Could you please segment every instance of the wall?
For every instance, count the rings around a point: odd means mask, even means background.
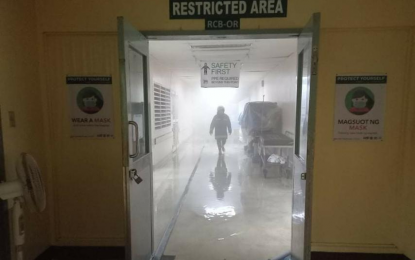
[[[43,174],[44,181],[48,183],[43,131],[42,102],[39,79],[39,72],[36,25],[35,1],[0,1],[0,30],[1,34],[0,41],[0,100],[7,180],[16,180],[15,169],[15,162],[21,152],[28,152],[36,158]],[[25,222],[26,234],[25,255],[26,259],[32,259],[49,246],[49,210],[50,204],[44,213],[32,213],[26,208]],[[16,128],[10,127],[8,120],[8,111],[14,111],[16,118]]]
[[[104,33],[91,35],[85,34],[66,34],[52,33],[44,36],[44,64],[48,64],[44,69],[46,87],[47,115],[49,122],[52,153],[54,221],[53,243],[57,245],[93,245],[97,246],[106,245],[115,246],[124,244],[123,179],[121,161],[121,140],[119,111],[119,86],[116,35]],[[69,131],[69,113],[67,103],[67,89],[65,82],[65,75],[90,75],[113,75],[113,106],[115,118],[115,138],[110,140],[78,139],[71,139]],[[173,77],[171,71],[154,59],[150,59],[151,72],[150,93],[153,93],[153,83],[158,83],[167,88],[172,88],[172,81],[176,82],[173,87],[179,97],[179,111],[180,117],[186,117],[188,109],[183,106],[188,99],[189,92],[184,91],[185,86]],[[154,164],[162,161],[172,150],[172,136],[154,146]],[[181,125],[182,130],[180,140],[185,141],[189,135],[187,122],[183,121]],[[153,139],[172,132],[170,128],[153,132]]]
[[[415,71],[415,31],[413,28],[410,40],[412,55],[408,55],[408,59],[411,64],[406,72],[411,74],[410,83],[410,88],[408,88],[406,94],[408,98],[406,104],[407,106],[406,121],[404,152],[405,151],[404,157],[403,174],[404,174],[399,187],[401,204],[401,227],[400,246],[403,250],[411,259],[415,259],[415,199],[415,189],[413,188],[415,181],[415,167],[413,161],[415,157]]]
[[[172,81],[173,89],[177,97],[177,105],[179,124],[179,145],[187,141],[192,136],[194,129],[193,130],[194,123],[192,119],[194,115],[194,111],[189,107],[193,107],[195,102],[194,99],[196,92],[197,87],[184,80],[180,79],[174,72],[172,76]]]
[[[322,24],[317,109],[315,176],[312,241],[314,250],[333,251],[394,252],[403,252],[411,256],[415,255],[415,247],[406,238],[414,237],[414,231],[411,227],[413,207],[410,200],[400,208],[398,204],[402,188],[404,198],[412,198],[410,188],[414,185],[413,172],[410,163],[414,153],[410,148],[406,149],[406,161],[403,160],[403,144],[414,138],[409,133],[413,128],[412,114],[405,115],[406,103],[413,110],[413,105],[409,103],[409,90],[414,88],[414,81],[409,88],[408,79],[409,63],[406,57],[409,53],[409,32],[415,25],[414,13],[415,2],[411,0],[395,1],[391,0],[343,1],[317,0],[310,1],[300,0],[291,0],[289,4],[288,19],[242,19],[241,29],[287,28],[301,27],[305,24],[312,12],[322,12]],[[110,0],[105,2],[94,0],[87,1],[79,0],[65,1],[39,0],[38,10],[40,26],[39,32],[83,32],[116,31],[116,15],[123,15],[141,30],[203,30],[203,20],[181,20],[169,21],[168,0],[144,1],[126,0],[122,1]],[[332,142],[334,95],[334,78],[337,73],[359,73],[370,72],[387,72],[389,77],[386,106],[385,142],[376,143],[350,142]],[[77,216],[72,212],[68,212],[68,218]],[[69,156],[68,160],[73,160],[77,156]],[[99,176],[99,171],[94,171],[95,175]],[[103,182],[101,189],[107,188]],[[406,166],[403,171],[404,161]]]
[[[252,92],[256,94],[252,101],[262,101],[262,95],[265,95],[265,101],[277,102],[279,107],[282,109],[282,132],[284,133],[287,131],[293,134],[295,133],[295,121],[296,99],[297,77],[297,57],[296,53],[293,53],[280,64],[277,66],[264,77],[264,87],[261,86],[261,82],[258,82],[257,85],[253,86]]]
[[[163,160],[167,156],[172,152],[173,138],[172,131],[172,127],[162,128],[164,129],[155,130],[155,123],[153,119],[152,124],[153,152],[153,164],[155,165]],[[152,100],[151,101],[154,105],[154,84],[159,84],[164,87],[170,89],[172,88],[171,83],[172,74],[169,68],[166,67],[160,62],[153,57],[150,57],[150,91]],[[154,120],[154,106],[152,106],[152,117]],[[154,146],[154,139],[159,140]],[[150,53],[151,51],[151,44],[150,46]]]
[[[316,130],[315,175],[313,215],[313,245],[315,250],[365,252],[400,252],[396,245],[400,222],[397,217],[398,185],[401,174],[403,140],[401,133],[405,126],[404,113],[408,74],[406,69],[407,63],[409,31],[405,29],[323,29],[321,33],[318,99]],[[334,82],[336,74],[349,73],[372,73],[388,73],[384,134],[384,142],[367,142],[333,141],[335,83]]]
[[[179,129],[177,149],[174,155],[172,150],[173,140],[172,128],[166,128],[165,132],[169,133],[168,138],[154,146],[153,153],[155,158],[159,158],[159,160],[153,160],[155,164],[154,171],[153,185],[154,213],[154,248],[157,249],[172,219],[176,213],[176,207],[185,189],[187,182],[200,154],[201,145],[197,144],[189,138],[193,131],[192,122],[192,109],[188,108],[192,106],[192,97],[194,88],[182,80],[174,73],[173,68],[168,68],[163,66],[165,72],[169,75],[168,82],[171,82],[170,87],[173,94],[172,99],[176,98],[178,126]]]
[[[109,245],[113,246],[124,245],[125,227],[125,218],[122,161],[121,152],[120,96],[117,48],[117,38],[115,34],[49,34],[44,36],[44,76],[47,113],[50,131],[50,140],[52,153],[51,160],[52,168],[54,215],[53,245],[102,246]],[[70,127],[68,97],[68,91],[65,81],[66,75],[113,75],[113,104],[115,139],[70,139]]]
[[[413,44],[413,39],[408,30],[376,30],[363,31],[349,30],[323,30],[321,46],[320,67],[326,68],[319,76],[319,100],[317,130],[317,144],[316,175],[314,199],[313,249],[326,251],[397,252],[397,246],[409,255],[414,246],[413,214],[414,206],[413,196],[414,170],[409,158],[413,158],[414,143],[413,134],[415,125],[414,118],[414,91],[407,85],[409,69],[407,58],[410,53],[409,44]],[[333,129],[334,83],[335,73],[370,72],[365,70],[375,59],[377,66],[371,65],[374,71],[387,71],[389,76],[388,90],[387,119],[387,139],[381,144],[359,144],[358,153],[354,152],[358,143],[340,143],[332,141]],[[293,127],[296,123],[285,121],[295,118],[292,114],[295,110],[296,64],[296,55],[292,55],[264,78],[265,86],[262,90],[260,81],[253,89],[254,100],[261,100],[264,93],[266,101],[277,101],[283,108],[284,129],[293,132],[287,126]],[[400,164],[402,160],[401,146],[406,143],[405,177],[401,180]],[[396,205],[402,198],[402,207],[401,226],[397,213],[401,209]],[[333,178],[334,171],[343,182],[336,184]],[[398,132],[406,129],[407,139],[403,140]],[[404,226],[401,247],[398,231]],[[364,210],[365,219],[360,216],[361,212],[353,212],[357,208]],[[361,42],[357,47],[351,43],[356,41]],[[374,43],[378,44],[378,50],[373,50]],[[342,52],[335,51],[343,44]],[[387,194],[378,202],[381,193]],[[404,100],[408,93],[412,100]],[[349,187],[353,187],[354,192],[350,194]],[[342,155],[347,154],[346,160],[338,155]],[[373,158],[367,154],[377,154]],[[374,160],[368,163],[364,159]],[[388,63],[380,62],[388,59]],[[390,51],[385,51],[387,45]],[[365,241],[372,241],[371,245]],[[405,113],[406,107],[410,110]]]
[[[157,83],[166,88],[170,89],[173,96],[174,92],[178,100],[176,101],[179,121],[179,145],[186,141],[192,133],[192,123],[188,119],[192,117],[191,109],[189,111],[194,95],[194,86],[189,83],[182,80],[175,74],[174,69],[164,65],[162,62],[151,56],[150,61],[150,83],[150,90],[152,101],[154,101],[153,90],[154,92],[154,84]],[[172,127],[167,127],[159,130],[155,130],[154,120],[152,121],[153,137],[153,164],[156,165],[161,162],[171,153],[173,152],[173,133]],[[154,106],[152,112],[152,118],[154,118]],[[158,140],[154,146],[154,139]],[[151,51],[151,42],[150,44],[150,53]],[[174,102],[172,97],[172,103]]]
[[[124,16],[134,24],[139,30],[204,30],[204,20],[169,20],[169,0],[156,0],[152,1],[138,0],[108,0],[103,3],[99,0],[75,0],[67,1],[45,0],[38,0],[39,6],[38,10],[41,14],[42,31],[116,31],[116,16]],[[391,0],[367,0],[363,2],[359,0],[339,1],[334,2],[329,0],[291,0],[288,6],[288,17],[284,19],[267,18],[257,19],[241,19],[241,29],[290,28],[299,28],[304,26],[313,12],[321,12],[323,16],[322,27],[339,28],[382,27],[393,27],[414,25],[413,11],[415,7],[414,1],[410,0],[395,1]]]

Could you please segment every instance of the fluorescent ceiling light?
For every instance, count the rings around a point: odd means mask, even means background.
[[[213,49],[211,50],[222,49],[235,49],[246,48],[250,49],[252,45],[251,43],[247,44],[226,44],[208,45],[191,45],[191,49],[194,50],[206,50]]]
[[[192,53],[204,53],[221,52],[227,52],[231,53],[238,52],[243,52],[247,53],[250,52],[250,49],[209,49],[201,50],[203,49],[198,49],[196,50],[192,50]]]

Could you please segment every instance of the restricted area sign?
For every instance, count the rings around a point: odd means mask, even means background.
[[[240,29],[240,18],[282,18],[287,17],[287,8],[288,0],[205,0],[169,0],[170,19],[205,19],[205,30],[221,30]]]
[[[211,88],[226,87],[237,88],[239,87],[240,67],[240,61],[200,61],[201,81],[201,87],[206,88]]]
[[[287,4],[288,0],[233,0],[229,1],[217,0],[170,0],[170,19],[194,19],[217,18],[221,17],[236,18],[260,18],[283,17],[287,17]]]
[[[336,76],[336,98],[335,111],[334,134],[334,140],[358,140],[379,141],[383,140],[384,122],[385,96],[387,79],[387,75],[348,75],[340,76]]]

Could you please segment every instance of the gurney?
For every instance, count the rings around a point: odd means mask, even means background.
[[[272,134],[281,132],[281,111],[276,102],[249,102],[245,104],[244,110],[240,117],[239,122],[241,126],[242,134],[243,138],[241,139],[246,143],[245,150],[252,158],[254,162],[260,158],[257,158],[258,151],[256,150],[260,135],[266,133]]]
[[[245,104],[244,110],[240,117],[239,122],[242,128],[250,135],[254,133],[270,132],[279,133],[281,132],[282,120],[282,111],[278,106],[276,102],[249,102]]]
[[[249,102],[244,106],[244,111],[240,118],[240,123],[243,135],[246,142],[245,150],[254,163],[260,163],[264,176],[267,177],[268,173],[271,169],[278,168],[278,172],[282,174],[284,169],[288,176],[291,174],[290,169],[292,169],[292,150],[294,142],[293,135],[289,132],[282,133],[282,111],[278,106],[276,102]]]

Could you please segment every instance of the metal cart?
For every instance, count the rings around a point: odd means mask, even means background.
[[[277,169],[280,175],[285,170],[290,170],[292,167],[292,156],[289,156],[292,152],[294,142],[292,138],[289,137],[287,131],[286,134],[271,134],[261,135],[258,144],[258,149],[257,149],[260,159],[260,163],[263,175],[266,178],[271,169]],[[270,155],[275,157],[273,158],[279,159],[274,162],[269,162]]]

